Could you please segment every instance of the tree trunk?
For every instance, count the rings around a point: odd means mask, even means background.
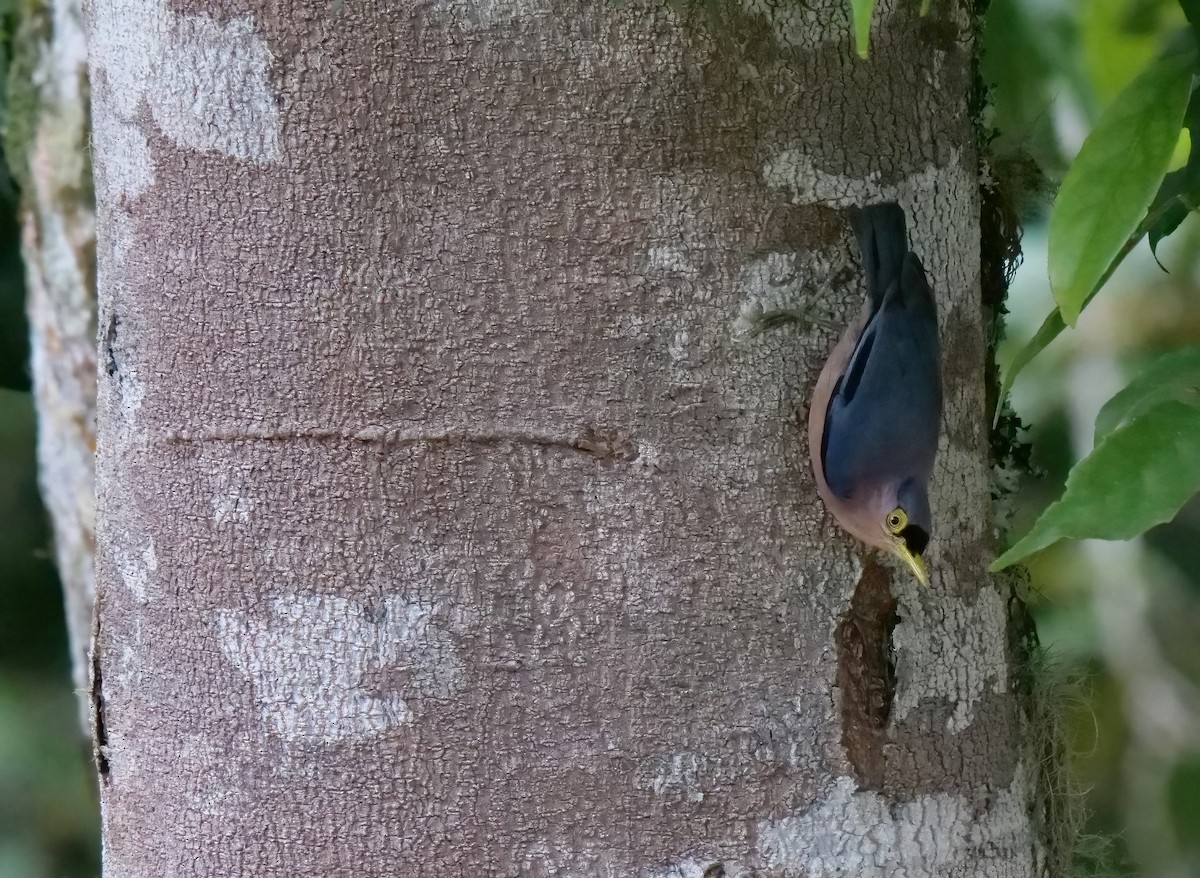
[[[34,402],[37,408],[39,484],[53,529],[55,558],[63,587],[74,681],[81,695],[87,690],[94,595],[94,474],[96,382],[95,221],[88,145],[87,58],[80,0],[49,0],[23,6],[21,27],[16,35],[5,125],[5,153],[22,187],[22,254],[26,268]],[[86,729],[88,701],[80,699]]]
[[[983,574],[991,547],[977,165],[971,113],[973,13],[947,1],[921,20],[915,0],[881,4],[868,62],[855,58],[843,2],[675,5],[561,0],[454,0],[238,5],[94,0],[89,20],[100,228],[101,345],[96,713],[107,870],[110,875],[447,876],[1034,876],[1041,866],[1004,596]],[[947,405],[935,492],[934,588],[924,591],[841,534],[813,490],[802,427],[808,394],[837,332],[815,325],[746,333],[757,309],[804,306],[826,320],[845,321],[865,294],[845,207],[898,197],[940,301]]]

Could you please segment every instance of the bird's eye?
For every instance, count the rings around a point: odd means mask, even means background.
[[[908,516],[902,508],[898,507],[888,514],[886,524],[889,531],[894,534],[899,534],[908,526]]]

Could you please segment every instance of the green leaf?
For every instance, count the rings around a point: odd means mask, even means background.
[[[1073,51],[1079,54],[1081,72],[1085,78],[1083,91],[1079,95],[1084,111],[1093,121],[1097,110],[1106,106],[1153,61],[1162,48],[1163,12],[1160,5],[1173,0],[1088,0],[1082,3],[1073,3],[1077,33],[1073,38]],[[1139,27],[1137,6],[1158,3],[1158,13],[1143,13],[1144,19]]]
[[[1162,203],[1153,209],[1150,215],[1152,219],[1147,230],[1150,248],[1153,256],[1158,261],[1157,247],[1163,239],[1173,233],[1197,204],[1196,196],[1200,191],[1200,163],[1196,163],[1194,169],[1189,161],[1189,166],[1167,175],[1164,179],[1158,198],[1162,198]]]
[[[1173,233],[1189,212],[1200,206],[1200,88],[1193,93],[1186,111],[1184,123],[1191,133],[1192,148],[1186,166],[1165,176],[1146,215],[1133,234],[1125,243],[1083,303],[1084,308],[1143,237],[1148,236],[1152,253],[1157,260],[1156,248],[1163,238]],[[1045,320],[1035,335],[1014,358],[1003,379],[993,426],[998,422],[1003,405],[1019,373],[1066,328],[1060,310],[1056,308]]]
[[[854,28],[856,52],[862,58],[868,58],[868,47],[871,21],[876,0],[850,0]]]
[[[1170,520],[1200,486],[1200,407],[1172,400],[1157,405],[1111,433],[1069,473],[1063,497],[1046,509],[1026,535],[994,561],[989,569],[996,572],[1063,538],[1120,540],[1132,538],[1156,524]]]
[[[1123,424],[1140,416],[1149,410],[1167,401],[1174,400],[1200,407],[1200,345],[1178,349],[1162,356],[1135,377],[1131,383],[1115,395],[1101,408],[1096,420],[1094,441],[1099,444],[1103,438]]]
[[[1185,113],[1184,124],[1190,135],[1189,153],[1185,165],[1165,176],[1142,224],[1147,233],[1151,250],[1157,262],[1157,247],[1161,240],[1174,232],[1190,212],[1200,205],[1200,89],[1193,93]]]
[[[1190,90],[1196,50],[1191,48],[1159,57],[1119,94],[1097,122],[1064,178],[1051,216],[1048,235],[1050,284],[1064,321],[1071,326],[1124,243],[1136,232],[1164,177],[1181,128]]]
[[[998,423],[1005,400],[1018,374],[1066,328],[1060,309],[1056,308],[1045,319],[1032,339],[1018,352],[1004,377],[993,422],[993,427]],[[1083,304],[1086,306],[1144,236],[1149,216],[1120,249]]]

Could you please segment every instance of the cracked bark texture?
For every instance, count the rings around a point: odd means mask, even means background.
[[[656,3],[495,0],[240,3],[235,0],[93,0],[89,17],[100,238],[98,629],[93,693],[108,875],[322,876],[1033,876],[1041,870],[1021,707],[1013,690],[1006,599],[983,575],[990,545],[977,165],[969,106],[974,18],[961,4],[881,3],[867,63],[854,57],[842,2],[717,4],[718,17]],[[845,208],[897,197],[940,300],[947,408],[935,486],[934,588],[923,592],[839,533],[815,494],[802,429],[806,400],[836,333],[818,326],[745,333],[756,312],[798,306],[840,322],[859,309],[864,291]]]

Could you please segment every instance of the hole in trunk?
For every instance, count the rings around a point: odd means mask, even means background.
[[[842,742],[860,787],[866,789],[880,789],[883,782],[886,729],[895,690],[895,668],[893,660],[892,634],[899,621],[896,611],[897,602],[891,591],[891,583],[889,571],[871,556],[866,562],[849,607],[838,628],[838,682],[842,699]]]

